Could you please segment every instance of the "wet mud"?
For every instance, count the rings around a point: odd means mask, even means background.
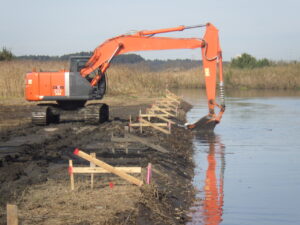
[[[168,153],[163,153],[150,148],[139,143],[131,143],[125,152],[123,144],[111,143],[112,132],[115,137],[124,137],[124,126],[128,125],[128,116],[137,117],[139,109],[145,109],[148,105],[133,105],[131,106],[110,106],[110,121],[97,126],[87,125],[80,121],[63,121],[59,124],[45,126],[34,126],[27,122],[31,106],[24,108],[17,106],[12,106],[0,112],[1,120],[10,119],[18,119],[25,122],[13,127],[2,129],[0,135],[0,224],[6,224],[5,208],[7,203],[17,204],[19,208],[19,217],[23,224],[180,224],[184,224],[188,220],[187,213],[194,195],[192,183],[194,165],[192,159],[193,150],[192,143],[192,134],[180,126],[172,126],[172,135],[167,135],[149,128],[144,128],[142,135],[137,128],[131,134],[145,138],[151,143],[159,145],[168,150]],[[135,177],[145,180],[146,168],[148,163],[152,163],[152,183],[139,188],[113,175],[106,174],[95,175],[95,185],[92,190],[89,185],[89,175],[75,175],[75,190],[71,192],[68,170],[68,160],[72,159],[74,164],[90,166],[88,162],[79,158],[73,154],[74,148],[79,148],[88,153],[95,152],[98,158],[114,166],[142,166],[142,174]],[[181,105],[180,116],[177,122],[183,124],[185,119],[185,113],[191,106],[183,102]]]

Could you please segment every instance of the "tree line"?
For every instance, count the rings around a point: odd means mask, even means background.
[[[142,63],[148,66],[154,70],[158,70],[177,67],[184,69],[188,69],[202,65],[202,61],[198,60],[183,59],[167,60],[157,60],[159,59],[151,60],[145,60],[142,56],[135,54],[126,54],[124,55],[118,55],[112,59],[112,64],[127,64]],[[36,55],[28,55],[16,56],[7,48],[3,47],[0,51],[0,61],[9,61],[13,59],[26,60],[52,61],[64,61],[69,60],[70,57],[75,56],[91,56],[93,52],[83,52],[85,51],[75,53],[67,54],[60,56]],[[271,61],[265,58],[259,60],[247,53],[244,53],[238,57],[231,59],[229,65],[234,68],[246,69],[250,69],[269,66],[272,64]],[[227,64],[227,62],[224,63]]]

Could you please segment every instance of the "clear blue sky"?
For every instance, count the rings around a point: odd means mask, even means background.
[[[0,48],[4,46],[10,49],[15,55],[35,54],[59,55],[81,51],[91,51],[105,40],[114,36],[125,33],[131,30],[155,29],[171,27],[181,25],[191,25],[212,22],[220,31],[220,40],[225,60],[229,60],[233,57],[244,52],[249,53],[258,58],[264,57],[275,60],[300,60],[300,0],[287,0],[283,1],[273,0],[176,0],[45,0],[0,0],[1,11],[0,16]],[[142,53],[144,57],[151,59],[159,58],[164,59],[186,58],[195,59],[200,59],[199,50],[174,50],[172,51],[161,51]],[[178,33],[171,35],[177,37],[201,37],[203,33],[198,29],[190,31]]]

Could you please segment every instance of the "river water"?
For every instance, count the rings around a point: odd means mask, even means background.
[[[196,166],[195,170],[194,185],[197,190],[196,201],[190,212],[192,220],[189,224],[200,224],[211,225],[215,224],[242,225],[258,224],[275,225],[300,224],[300,96],[300,92],[245,91],[227,93],[226,104],[226,111],[221,122],[215,129],[214,134],[206,135],[196,135],[194,139],[194,161]],[[207,113],[205,94],[197,90],[179,90],[178,94],[194,106],[187,116],[190,123],[195,121]]]

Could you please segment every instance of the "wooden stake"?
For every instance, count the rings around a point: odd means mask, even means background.
[[[141,119],[140,114],[141,116],[141,108],[139,111],[139,119],[138,117],[140,124],[140,132],[142,135],[142,127],[140,119]]]
[[[91,173],[91,189],[93,189],[94,183],[94,173]],[[90,168],[95,168],[96,167],[94,163],[90,162]],[[91,153],[91,155],[90,153],[91,157],[96,158],[96,153]]]
[[[69,160],[69,172],[70,176],[71,190],[74,190],[74,181],[73,166],[73,161],[71,160]]]
[[[130,113],[129,120],[129,127],[128,125],[129,129],[129,132],[131,132],[131,126],[132,120],[131,119],[131,115]]]
[[[16,205],[11,204],[7,204],[7,225],[18,225],[18,209]]]
[[[151,163],[148,163],[147,172],[147,182],[146,180],[147,184],[150,184],[151,180],[152,169],[150,168],[152,167]]]
[[[95,164],[110,172],[115,174],[128,181],[131,183],[135,184],[138,186],[142,186],[144,182],[124,172],[117,169],[102,161],[98,159],[92,157],[86,153],[78,149],[77,148],[74,152],[75,155],[77,155],[82,158],[94,163]]]

